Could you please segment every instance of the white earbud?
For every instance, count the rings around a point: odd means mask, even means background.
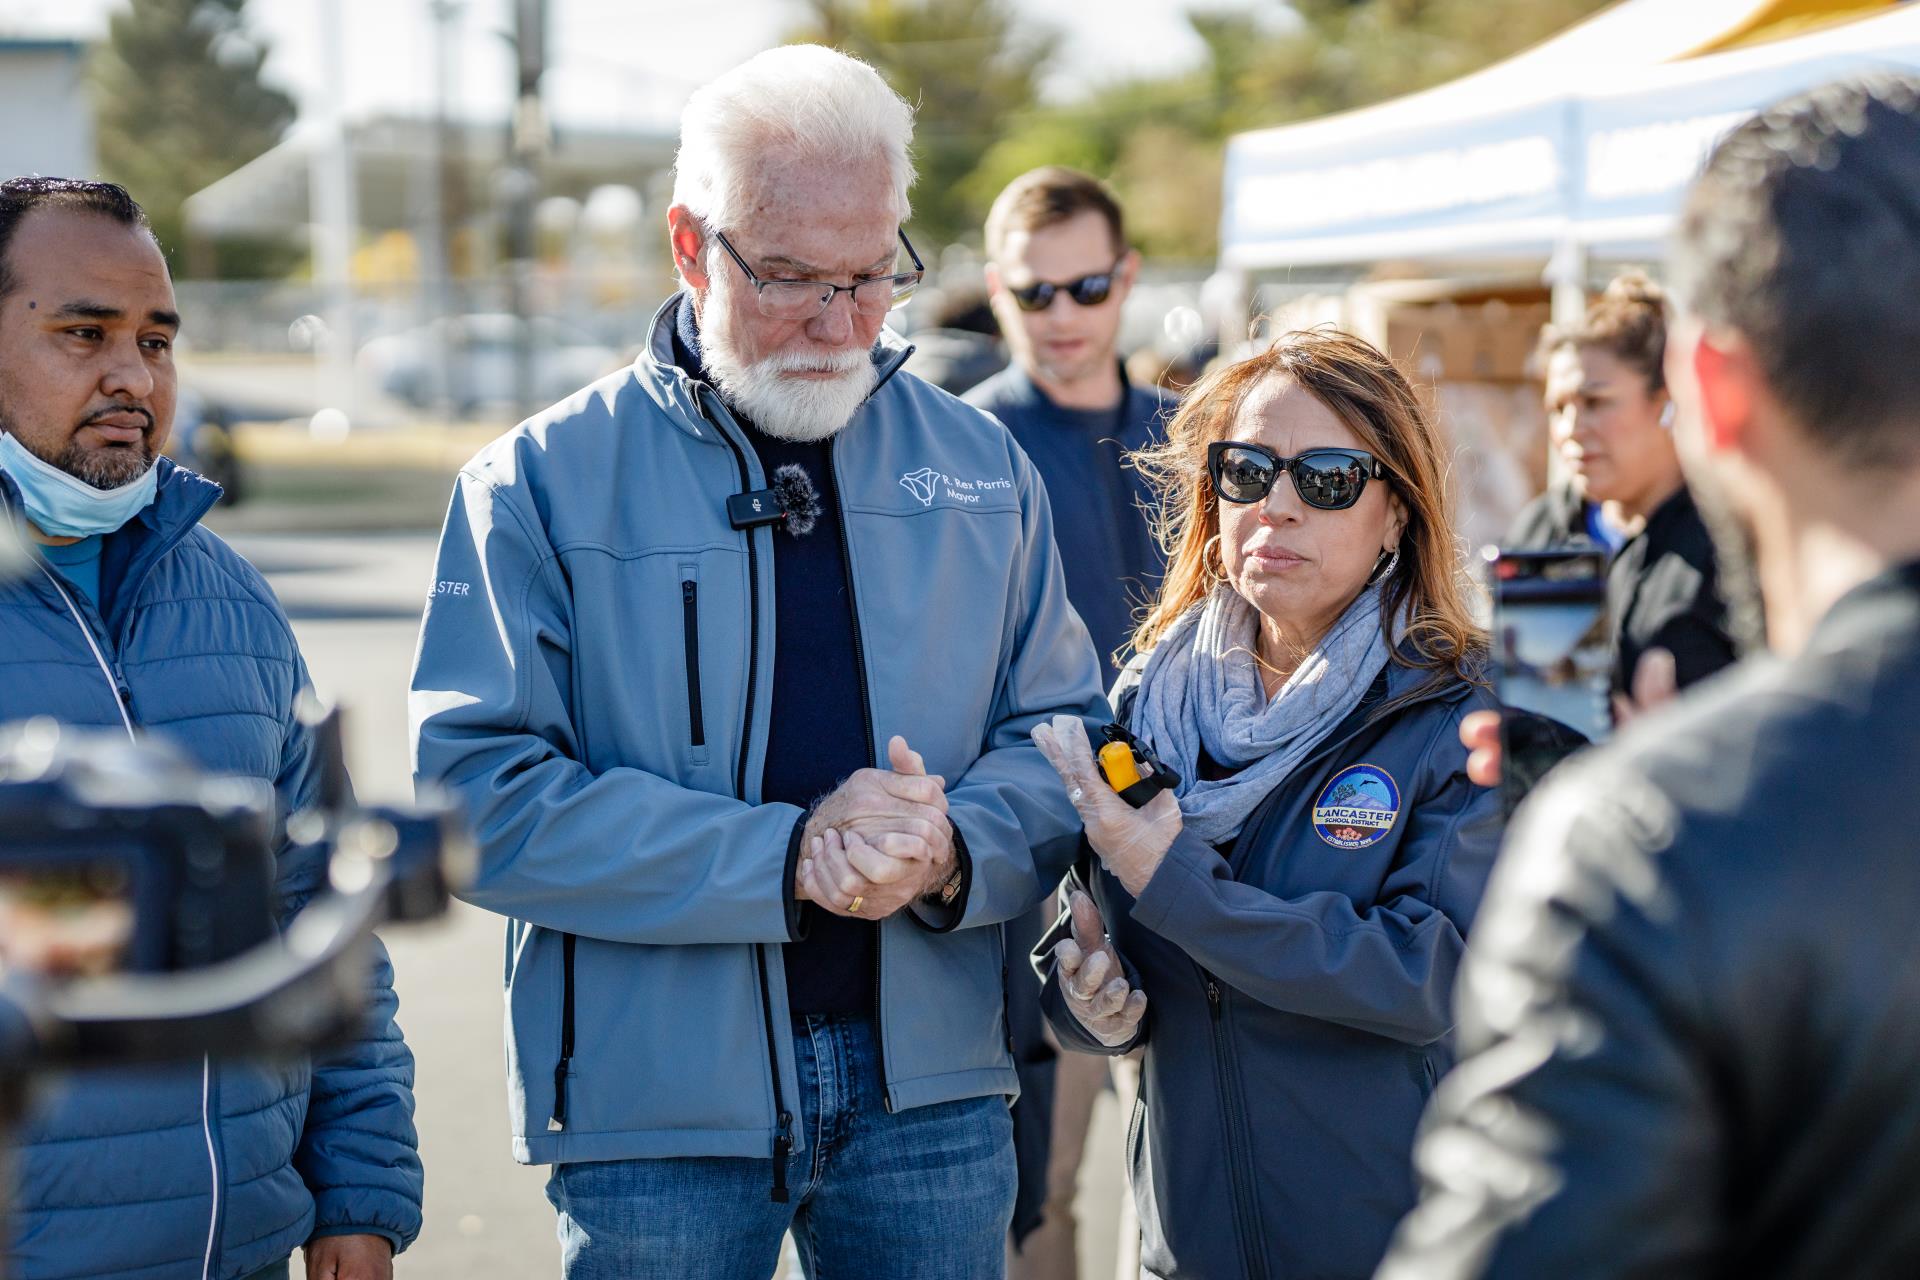
[[[1665,429],[1671,430],[1674,424],[1676,415],[1676,405],[1670,398],[1663,407],[1659,420],[1660,426]]]

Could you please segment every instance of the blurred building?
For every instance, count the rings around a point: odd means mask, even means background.
[[[379,114],[348,125],[352,340],[356,351],[371,340],[407,334],[412,345],[460,344],[446,334],[493,334],[517,312],[507,257],[511,173],[503,125]],[[560,125],[540,165],[535,221],[537,254],[526,314],[562,322],[574,337],[561,346],[625,348],[673,283],[665,251],[665,222],[677,136],[673,134]],[[195,310],[194,339],[200,350],[289,354],[289,326],[298,337],[304,318],[327,311],[330,302],[318,272],[276,280],[208,279],[206,245],[224,238],[311,240],[318,217],[315,178],[325,181],[332,140],[325,126],[309,122],[272,149],[188,198],[186,270],[176,287]],[[440,384],[455,375],[446,362],[462,358],[457,351],[441,360]]]
[[[422,249],[422,270],[431,274],[429,245],[444,226],[450,268],[454,275],[484,275],[497,268],[504,248],[500,218],[507,153],[505,131],[499,124],[453,123],[443,126],[429,118],[382,115],[349,125],[356,224],[363,245],[395,232],[413,237]],[[304,232],[313,219],[311,178],[319,152],[330,144],[323,130],[297,129],[287,140],[189,198],[185,206],[189,238],[268,237]],[[673,134],[562,127],[541,167],[541,194],[549,199],[572,200],[583,210],[595,192],[608,187],[627,187],[641,198],[632,204],[664,212],[676,139]]]
[[[0,178],[31,174],[71,177],[95,177],[96,161],[93,114],[85,80],[85,44],[76,40],[49,38],[0,38],[0,119],[6,122],[0,133]]]

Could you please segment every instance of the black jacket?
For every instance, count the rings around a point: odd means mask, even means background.
[[[1091,887],[1119,954],[1150,1002],[1137,1042],[1146,1044],[1140,1101],[1130,1122],[1127,1149],[1148,1275],[1179,1280],[1271,1280],[1367,1276],[1415,1195],[1410,1156],[1417,1119],[1435,1079],[1450,1065],[1451,990],[1500,834],[1498,795],[1466,780],[1458,724],[1463,714],[1494,705],[1482,688],[1394,664],[1380,677],[1357,709],[1254,812],[1229,850],[1182,832],[1137,901],[1087,857],[1069,879]],[[1044,1008],[1063,1045],[1086,1052],[1121,1053],[1092,1040],[1065,1007],[1052,964],[1052,947],[1070,928],[1062,921],[1036,951]],[[1348,829],[1325,807],[1363,805],[1374,817]]]
[[[1461,1063],[1437,1091],[1418,1150],[1425,1198],[1401,1231],[1380,1280],[1774,1277],[1791,1280],[1920,1276],[1920,966],[1912,925],[1920,893],[1920,564],[1860,586],[1832,608],[1799,658],[1756,658],[1560,770],[1521,809],[1493,880],[1460,988]]]
[[[1532,499],[1515,515],[1499,545],[1506,550],[1536,550],[1573,545],[1594,545],[1587,526],[1588,505],[1571,484],[1554,484]]]
[[[1714,546],[1689,491],[1684,486],[1651,514],[1643,530],[1622,546],[1608,570],[1608,604],[1615,631],[1615,690],[1629,692],[1638,662],[1649,648],[1665,648],[1675,656],[1679,687],[1686,688],[1732,663],[1737,655],[1727,629],[1727,611],[1718,591]]]

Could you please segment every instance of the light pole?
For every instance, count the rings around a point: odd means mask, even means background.
[[[347,115],[342,5],[330,0],[316,0],[327,125],[310,166],[313,273],[325,292],[326,332],[321,352],[324,379],[321,412],[331,409],[351,423],[355,409],[354,365],[355,335],[352,264],[357,228],[357,194]]]
[[[551,134],[541,98],[541,81],[546,65],[547,0],[514,0],[517,89],[510,138],[510,162],[503,183],[508,215],[508,249],[512,312],[516,318],[515,393],[517,414],[524,418],[536,408],[532,291],[536,255],[535,210],[540,190],[539,165],[551,146]]]

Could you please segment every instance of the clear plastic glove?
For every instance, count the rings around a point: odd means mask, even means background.
[[[1033,741],[1061,777],[1085,828],[1088,843],[1106,868],[1136,897],[1145,889],[1183,825],[1178,802],[1171,791],[1162,791],[1141,809],[1134,809],[1113,790],[1098,767],[1084,723],[1078,717],[1062,714],[1030,731]]]
[[[1054,955],[1060,984],[1069,1010],[1086,1031],[1102,1044],[1113,1048],[1133,1040],[1148,1004],[1145,993],[1130,987],[1117,953],[1105,934],[1103,917],[1089,895],[1075,889],[1070,898],[1072,937],[1056,944]]]

